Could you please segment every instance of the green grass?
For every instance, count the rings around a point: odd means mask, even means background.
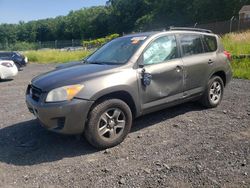
[[[249,79],[250,81],[250,59],[245,59],[241,60],[233,60],[232,65],[233,73],[233,77],[236,78],[245,79]]]
[[[226,50],[230,52],[233,55],[241,55],[250,54],[250,31],[246,31],[248,32],[238,33],[233,33],[225,35],[222,39],[223,44]]]
[[[27,51],[24,53],[28,58],[30,62],[49,63],[64,63],[72,61],[78,61],[90,54],[90,51],[68,51],[50,50],[45,50],[43,51]]]
[[[225,35],[222,39],[223,44],[226,50],[230,52],[233,56],[236,56],[250,54],[250,31],[245,31],[247,32],[239,33],[233,33]],[[234,59],[232,63],[233,73],[234,78],[247,79],[249,79],[250,81],[250,59],[248,58],[244,59]]]

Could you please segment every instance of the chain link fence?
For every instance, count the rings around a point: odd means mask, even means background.
[[[211,30],[215,33],[218,34],[222,35],[233,32],[240,32],[245,31],[250,29],[250,19],[238,20],[233,18],[230,20],[217,22],[205,24],[195,24],[195,27],[200,28]]]
[[[51,49],[68,49],[72,48],[81,47],[82,45],[82,40],[77,40],[71,39],[73,40],[56,41],[39,42],[37,44],[38,49],[50,48]]]

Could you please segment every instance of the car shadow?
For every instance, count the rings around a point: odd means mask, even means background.
[[[0,129],[0,161],[8,164],[12,164],[20,166],[29,165],[33,165],[48,162],[57,161],[67,157],[67,158],[72,157],[91,154],[92,153],[98,152],[98,150],[89,145],[86,140],[82,137],[60,135],[46,130],[40,126],[37,120],[31,120],[24,122],[20,123]],[[147,115],[135,120],[134,125],[131,132],[135,132],[160,122],[164,120],[172,118],[190,111],[202,110],[201,106],[191,103],[187,103],[182,105]]]
[[[12,164],[20,166],[27,165],[33,165],[48,162],[57,161],[62,159],[66,157],[73,157],[77,156],[90,154],[99,151],[92,147],[81,137],[77,138],[76,136],[68,136],[62,135],[47,131],[47,130],[40,126],[37,120],[32,120],[13,125],[2,129],[0,129],[0,161],[5,163]]]
[[[187,103],[181,104],[176,106],[159,111],[143,116],[139,118],[135,121],[131,132],[135,132],[145,128],[161,122],[168,119],[171,119],[180,115],[193,111],[200,111],[205,110],[205,108],[197,102],[189,102]]]
[[[14,80],[12,79],[0,79],[0,83],[3,82],[9,82]]]

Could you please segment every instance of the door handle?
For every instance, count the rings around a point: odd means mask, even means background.
[[[214,63],[210,58],[208,62],[209,65]]]
[[[181,66],[177,66],[176,68],[176,72],[178,72],[178,73],[182,71],[182,67]]]

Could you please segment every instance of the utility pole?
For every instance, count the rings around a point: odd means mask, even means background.
[[[57,40],[55,40],[55,49],[57,49]]]
[[[230,20],[230,34],[232,31],[232,23],[235,17],[233,16]]]
[[[6,47],[7,51],[9,47],[8,43],[8,39],[6,39]]]

